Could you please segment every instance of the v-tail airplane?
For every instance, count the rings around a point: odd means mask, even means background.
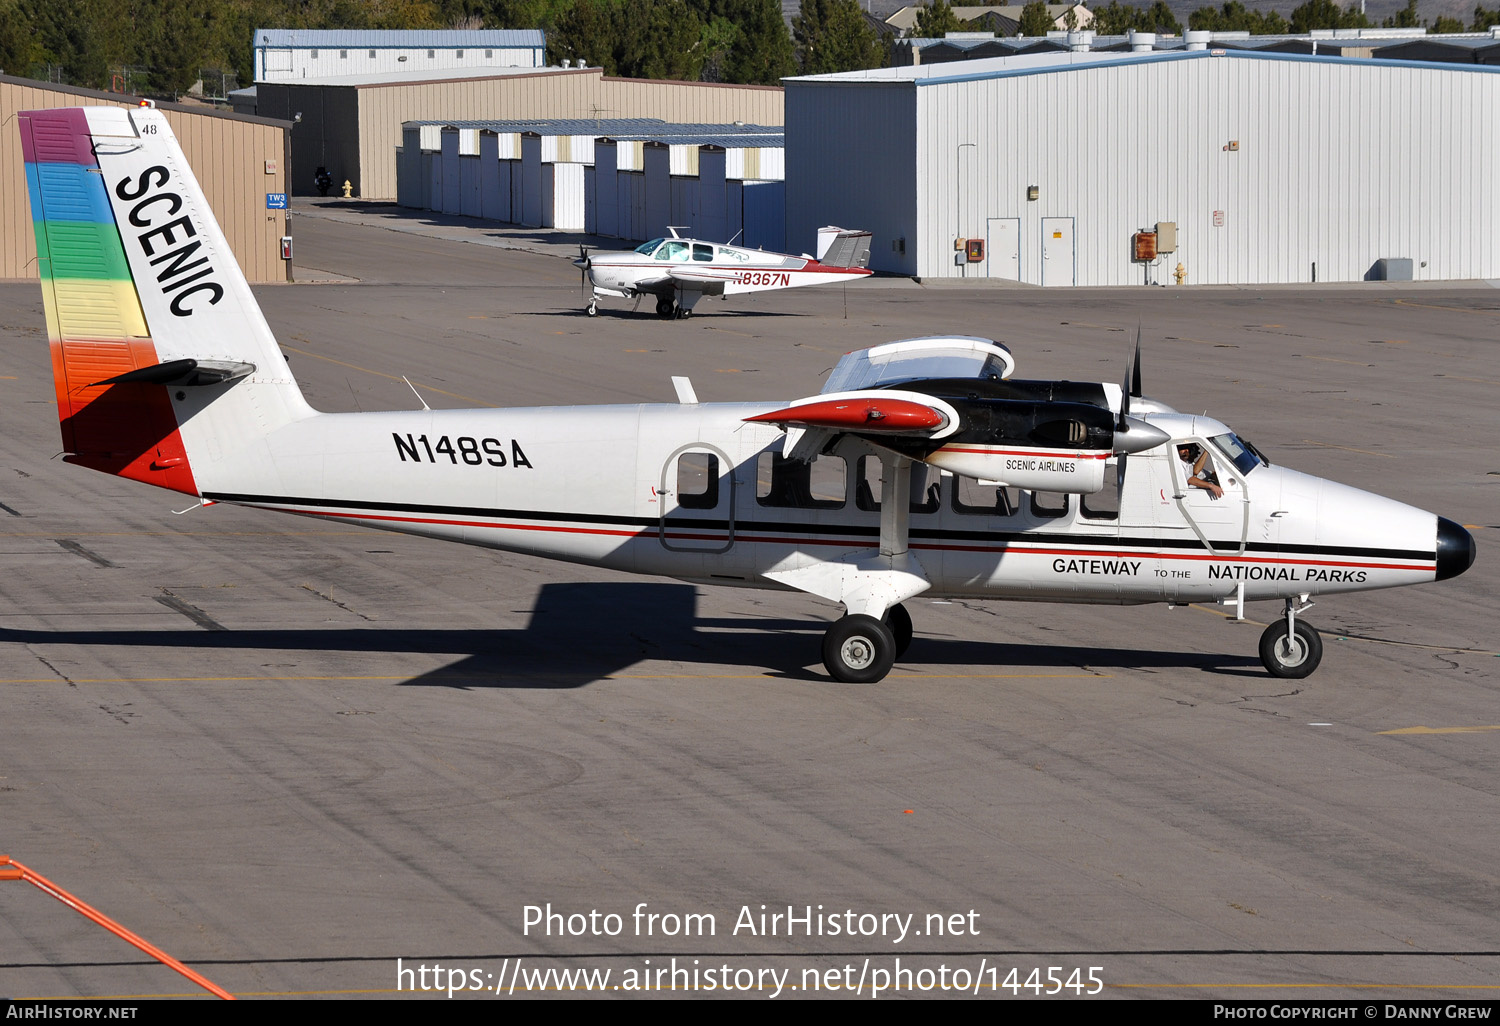
[[[19,114],[66,461],[192,496],[697,583],[800,590],[845,608],[823,637],[824,666],[841,682],[880,681],[912,640],[913,622],[902,603],[916,595],[1116,604],[1218,602],[1280,601],[1283,610],[1261,637],[1260,658],[1274,676],[1306,677],[1321,660],[1320,636],[1301,616],[1315,596],[1430,582],[1462,574],[1475,560],[1474,540],[1460,525],[1408,505],[1273,464],[1219,420],[1180,413],[1141,395],[1139,352],[1124,385],[1016,379],[1010,350],[989,340],[955,337],[902,340],[845,355],[819,393],[789,402],[700,403],[687,379],[677,379],[675,404],[326,414],[313,410],[304,399],[163,116],[155,110],[90,107]]]

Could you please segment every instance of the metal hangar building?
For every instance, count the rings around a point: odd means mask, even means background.
[[[920,278],[988,277],[1049,286],[1106,286],[1157,283],[1244,284],[1411,279],[1500,279],[1500,203],[1492,184],[1500,159],[1500,68],[1207,48],[1158,52],[1064,52],[786,79],[785,101],[787,246],[808,249],[819,225],[833,223],[873,230],[872,268]]]

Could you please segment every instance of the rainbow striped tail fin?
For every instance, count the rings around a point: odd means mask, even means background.
[[[18,114],[64,447],[69,462],[195,495],[202,487],[193,464],[220,458],[226,419],[254,410],[251,420],[262,432],[311,414],[162,112],[149,108],[90,107],[23,112]]]

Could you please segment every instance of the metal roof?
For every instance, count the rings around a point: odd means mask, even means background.
[[[715,124],[675,123],[646,118],[622,119],[595,119],[508,120],[504,121],[472,120],[424,120],[403,122],[403,128],[433,126],[494,131],[499,134],[530,133],[546,136],[583,136],[621,141],[661,141],[676,145],[718,145],[726,148],[747,147],[782,147],[784,138],[782,127],[747,124]]]
[[[1296,54],[1216,46],[1212,49],[1139,52],[1111,52],[1098,50],[1027,54],[1022,55],[787,78],[783,83],[887,83],[908,83],[918,86],[946,84],[1086,69],[1100,66],[1205,59],[1271,60],[1352,64],[1371,67],[1402,68],[1422,67],[1460,72],[1500,73],[1500,66],[1493,66],[1390,59]]]
[[[535,29],[476,30],[330,30],[257,28],[253,35],[253,45],[295,48],[461,48],[516,48],[533,49],[546,47],[545,32]]]

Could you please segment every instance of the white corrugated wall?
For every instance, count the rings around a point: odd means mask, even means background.
[[[1176,222],[1179,248],[1148,271],[1154,280],[1167,281],[1180,260],[1190,283],[1263,283],[1311,281],[1363,280],[1380,258],[1412,258],[1417,278],[1445,280],[1500,277],[1500,212],[1491,183],[1500,161],[1500,75],[1483,68],[1206,52],[1011,76],[926,84],[793,84],[788,92],[788,215],[793,247],[818,224],[831,222],[875,231],[872,267],[928,276],[955,276],[954,238],[991,236],[997,221],[1015,219],[1021,281],[1042,283],[1045,245],[1069,241],[1080,286],[1144,283],[1148,270],[1130,260],[1130,235],[1159,222]],[[876,181],[841,198],[833,183],[806,180],[816,171],[835,181],[875,175]],[[966,273],[994,273],[1001,264],[993,252]],[[899,180],[908,159],[916,162],[913,188],[903,192]],[[907,261],[898,260],[890,242],[907,237]],[[872,164],[876,144],[887,151]]]

